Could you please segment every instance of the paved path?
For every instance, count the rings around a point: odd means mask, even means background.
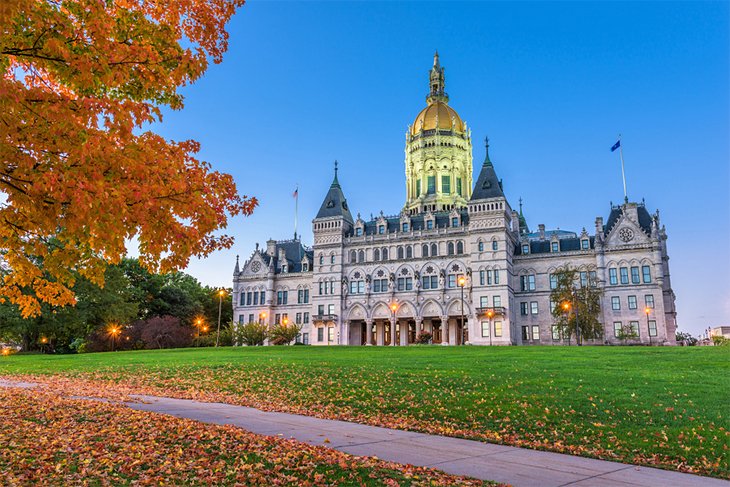
[[[325,446],[360,456],[374,456],[387,461],[431,467],[450,473],[512,484],[516,487],[528,486],[551,487],[565,486],[578,487],[631,487],[635,486],[668,487],[685,487],[704,486],[730,487],[730,482],[723,480],[562,454],[485,443],[481,442],[377,427],[278,412],[266,412],[252,408],[216,403],[138,395],[134,397],[142,402],[126,403],[131,408],[191,419],[207,423],[233,425],[258,434],[291,438],[312,444]],[[16,383],[0,380],[0,386],[33,387],[27,383]]]

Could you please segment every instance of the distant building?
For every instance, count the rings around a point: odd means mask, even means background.
[[[671,288],[665,230],[660,224],[658,211],[651,215],[643,203],[628,202],[611,207],[606,221],[598,216],[591,231],[546,230],[543,224],[531,232],[520,206],[516,212],[507,200],[487,149],[474,184],[471,129],[448,104],[444,72],[436,54],[430,74],[427,104],[407,130],[405,155],[406,201],[400,214],[363,220],[359,214],[353,218],[335,169],[334,179],[313,222],[314,247],[304,247],[296,234],[294,240],[268,241],[265,248],[257,247],[241,267],[237,260],[233,276],[234,318],[238,323],[261,321],[271,324],[288,321],[303,325],[300,341],[315,345],[408,345],[422,329],[433,334],[434,344],[563,344],[568,343],[552,321],[550,295],[555,272],[568,265],[579,270],[581,285],[594,276],[605,290],[601,305],[604,337],[587,343],[619,343],[618,332],[628,326],[634,329],[640,343],[675,344],[676,319],[675,296]],[[459,278],[465,277],[463,308]],[[374,179],[361,184],[378,184]]]
[[[718,326],[710,329],[710,337],[719,336],[730,339],[730,325],[725,325],[723,326]]]

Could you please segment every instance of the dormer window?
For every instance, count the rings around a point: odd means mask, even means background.
[[[404,232],[408,232],[409,230],[409,224],[407,222],[403,222],[405,223],[402,223],[402,231]]]
[[[551,243],[551,252],[555,253],[559,252],[559,242],[555,241]]]
[[[362,227],[357,227],[355,231],[356,236],[362,236],[363,232],[363,231]]]
[[[287,265],[282,265],[281,268],[281,272],[283,273],[287,273]]]
[[[452,217],[451,221],[451,225],[452,227],[456,227],[459,226],[459,221],[458,217]]]
[[[590,248],[590,244],[588,239],[582,239],[581,242],[581,247],[583,250],[587,250]]]
[[[302,264],[302,270],[303,272],[307,272],[309,270],[308,268],[308,264],[309,263],[305,262],[303,263]]]
[[[523,244],[522,247],[522,253],[525,254],[529,254],[530,250],[530,248],[529,244]]]
[[[433,229],[434,225],[434,224],[433,220],[427,220],[426,223],[426,228],[429,230]]]
[[[378,234],[384,234],[385,232],[385,226],[383,225],[379,225],[378,228]]]

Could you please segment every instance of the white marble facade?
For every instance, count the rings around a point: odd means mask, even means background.
[[[468,168],[447,165],[459,140],[457,150],[471,149],[471,132],[448,105],[443,68],[436,57],[430,75],[440,83],[431,85],[427,108],[421,111],[406,135],[408,194],[402,211],[393,217],[381,215],[367,221],[351,215],[337,173],[313,223],[313,247],[304,247],[299,240],[268,241],[265,248],[257,248],[241,265],[237,260],[233,277],[234,319],[237,323],[260,321],[271,325],[285,321],[302,325],[300,341],[313,345],[408,345],[422,329],[433,334],[433,342],[448,345],[557,345],[569,343],[554,330],[550,309],[551,273],[565,266],[579,269],[584,279],[593,274],[604,290],[601,319],[605,332],[601,339],[584,342],[593,344],[620,343],[616,330],[631,326],[639,336],[628,343],[675,345],[676,311],[669,271],[665,229],[660,224],[658,211],[651,215],[643,203],[628,202],[610,208],[605,223],[601,216],[578,232],[539,229],[531,233],[521,210],[514,211],[504,194],[486,145],[486,154],[473,187],[462,188],[460,183],[473,181],[470,155]],[[417,165],[407,155],[419,153]],[[446,122],[439,116],[442,112],[452,117]]]

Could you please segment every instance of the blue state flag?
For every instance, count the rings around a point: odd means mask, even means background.
[[[621,144],[621,142],[619,139],[611,148],[611,152],[612,152],[619,148]]]

